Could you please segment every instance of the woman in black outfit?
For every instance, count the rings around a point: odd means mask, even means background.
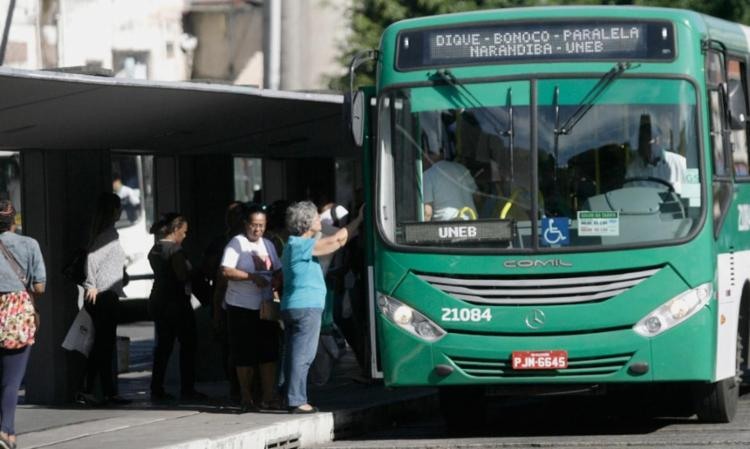
[[[147,257],[154,273],[154,282],[149,300],[149,307],[155,326],[155,342],[151,387],[151,399],[155,401],[175,399],[164,390],[164,379],[168,361],[172,351],[174,340],[178,339],[180,343],[180,378],[182,399],[204,399],[205,395],[197,392],[194,388],[195,376],[196,324],[190,300],[189,280],[191,267],[181,245],[187,235],[188,227],[187,220],[181,214],[172,213],[166,215],[152,226],[151,232],[157,236],[157,241]]]

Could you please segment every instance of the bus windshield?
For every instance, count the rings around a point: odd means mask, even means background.
[[[612,80],[591,104],[585,104],[587,95],[602,78],[568,78],[462,84],[458,81],[427,87],[400,88],[386,91],[379,100],[379,228],[393,244],[445,248],[536,249],[661,244],[690,236],[701,222],[702,196],[696,90],[687,80],[622,77]],[[586,110],[569,130],[562,126],[584,105]]]

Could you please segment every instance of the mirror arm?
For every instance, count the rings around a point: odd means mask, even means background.
[[[374,49],[371,49],[358,52],[352,59],[349,66],[349,90],[350,98],[352,98],[354,90],[354,72],[362,65],[367,62],[371,61],[375,61],[379,56],[379,51]]]

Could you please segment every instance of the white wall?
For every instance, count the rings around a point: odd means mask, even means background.
[[[139,77],[140,72],[146,72],[149,79],[168,80],[184,80],[188,73],[186,67],[188,60],[181,48],[182,36],[182,16],[183,4],[182,0],[60,0],[59,32],[61,47],[60,66],[78,66],[99,60],[104,68],[112,69],[121,76],[132,76]],[[141,70],[133,72],[122,71],[123,67],[113,60],[113,52],[131,52],[148,55]]]
[[[167,80],[183,80],[189,78],[190,55],[181,49],[183,40],[182,19],[184,0],[57,0],[58,6],[57,23],[45,25],[42,32],[39,22],[40,0],[17,0],[10,31],[6,65],[17,68],[34,69],[43,68],[40,45],[40,37],[42,33],[48,45],[57,45],[58,67],[82,66],[93,63],[118,72],[123,67],[113,67],[116,62],[113,58],[114,53],[148,55],[142,70],[150,79]],[[4,26],[10,0],[0,0],[0,27]]]
[[[282,89],[297,90],[320,89],[326,88],[325,77],[342,73],[337,60],[339,47],[347,37],[350,28],[346,16],[346,8],[351,4],[351,0],[298,0],[282,2],[282,64],[281,85]]]

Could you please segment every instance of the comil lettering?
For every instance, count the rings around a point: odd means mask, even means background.
[[[525,268],[548,267],[571,267],[574,265],[561,259],[538,260],[540,259],[521,259],[519,260],[508,260],[503,263],[505,268]]]
[[[438,234],[441,239],[458,238],[472,238],[477,236],[477,228],[474,226],[444,226],[439,228],[438,229]]]

